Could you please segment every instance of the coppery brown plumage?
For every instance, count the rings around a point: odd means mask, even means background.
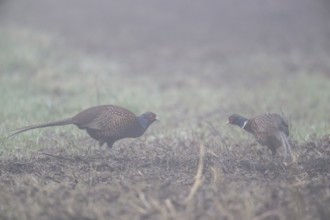
[[[274,113],[267,113],[265,114],[259,115],[253,118],[249,119],[246,118],[237,114],[231,115],[228,119],[228,123],[236,125],[240,127],[253,134],[256,139],[258,143],[264,146],[268,146],[271,151],[273,156],[275,155],[277,150],[280,146],[284,146],[284,153],[285,153],[284,157],[286,157],[286,151],[288,150],[292,157],[291,147],[288,140],[289,132],[289,127],[287,121],[278,114]]]
[[[105,143],[111,148],[115,141],[125,138],[132,138],[139,137],[144,134],[147,128],[157,119],[156,114],[151,112],[147,112],[141,115],[142,116],[137,116],[132,112],[124,108],[112,105],[102,105],[89,108],[79,113],[71,118],[68,118],[57,121],[24,127],[15,130],[17,131],[9,136],[11,136],[33,129],[46,127],[67,125],[72,124],[76,125],[78,128],[86,130],[90,137],[98,141],[101,146]]]

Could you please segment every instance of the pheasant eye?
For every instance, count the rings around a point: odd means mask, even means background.
[[[153,121],[156,120],[156,115],[154,114],[150,114],[149,116],[149,120]]]

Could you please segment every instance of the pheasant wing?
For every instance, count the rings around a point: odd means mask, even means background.
[[[106,136],[120,136],[127,130],[129,130],[132,125],[132,124],[136,122],[136,118],[135,114],[125,109],[119,107],[113,106],[109,106],[101,112],[98,116],[85,125],[86,128],[92,129],[99,130],[104,132]]]
[[[268,113],[266,114],[257,116],[251,120],[251,126],[254,132],[257,133],[273,133],[279,131],[283,131],[286,133],[288,133],[288,125],[280,115],[273,113]]]

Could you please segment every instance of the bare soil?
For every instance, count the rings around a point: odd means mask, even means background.
[[[293,144],[294,150],[299,157],[296,163],[283,164],[281,157],[272,158],[269,152],[253,143],[222,147],[215,145],[206,146],[203,164],[202,176],[198,178],[200,182],[192,196],[187,200],[196,180],[195,176],[199,166],[199,143],[190,141],[176,142],[174,146],[168,147],[168,139],[158,140],[147,143],[143,141],[126,141],[115,146],[111,151],[92,146],[87,150],[82,150],[75,154],[69,153],[64,149],[56,149],[56,146],[48,147],[33,153],[30,157],[2,159],[0,164],[1,206],[1,216],[5,218],[36,219],[190,219],[329,219],[330,191],[330,137],[325,135],[325,138],[312,140],[301,145]],[[40,144],[49,144],[47,139],[40,141]],[[87,144],[85,139],[76,144]]]

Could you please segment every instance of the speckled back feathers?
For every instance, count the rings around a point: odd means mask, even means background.
[[[250,119],[247,119],[239,115],[235,114],[229,117],[229,123],[237,125],[254,135],[256,139],[261,145],[268,146],[274,156],[276,154],[277,148],[283,145],[285,150],[285,157],[287,150],[291,151],[287,138],[289,135],[289,128],[288,123],[283,117],[278,114],[274,113],[267,113],[265,114],[259,115]]]
[[[125,138],[132,138],[141,136],[149,126],[152,123],[156,120],[156,115],[152,113],[155,117],[150,119],[150,114],[144,114],[138,117],[132,112],[124,108],[112,105],[101,105],[99,106],[91,107],[79,113],[71,118],[61,120],[53,122],[30,126],[20,129],[15,133],[13,135],[29,130],[43,127],[58,126],[62,125],[73,124],[77,126],[81,129],[85,129],[90,136],[94,139],[98,141],[100,145],[107,143],[108,146],[111,147],[115,141]]]

